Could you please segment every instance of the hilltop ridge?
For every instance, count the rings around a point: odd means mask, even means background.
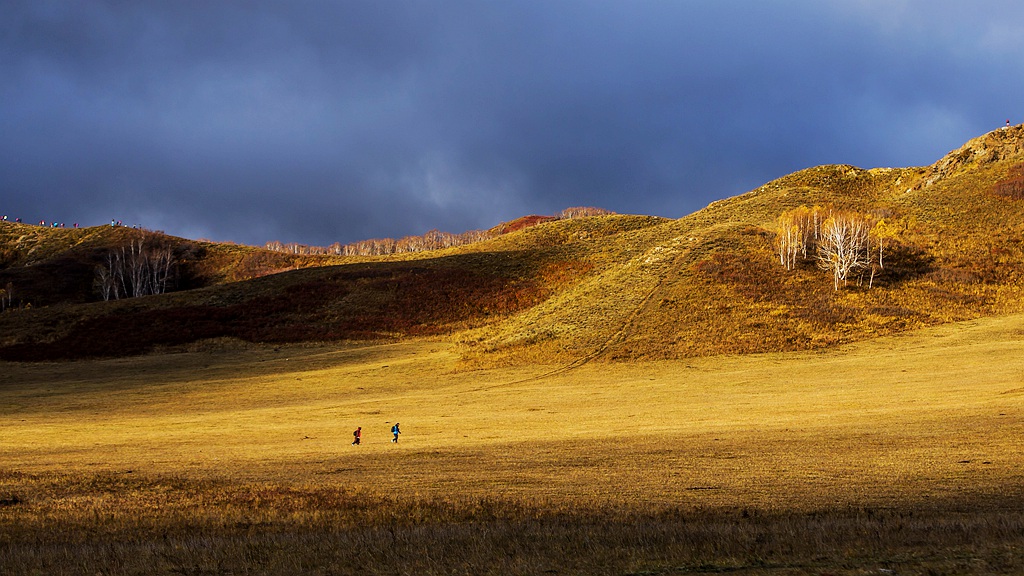
[[[1024,203],[1013,192],[1024,179],[1024,126],[1003,128],[971,140],[927,167],[865,169],[847,165],[818,166],[795,172],[676,220],[632,215],[606,215],[543,222],[470,244],[432,251],[382,257],[299,259],[253,249],[196,243],[195,289],[116,302],[75,302],[0,313],[0,358],[37,359],[133,354],[225,338],[256,342],[282,342],[424,337],[455,339],[468,366],[521,362],[570,364],[582,362],[681,358],[712,354],[814,349],[935,324],[1022,310]],[[779,265],[776,247],[779,217],[787,211],[812,206],[858,214],[889,227],[884,267],[834,290],[832,279],[809,258],[791,271]],[[23,244],[13,252],[6,234],[7,263],[55,248]],[[91,239],[62,235],[67,254],[88,252]],[[60,259],[31,274],[61,274]],[[244,279],[246,267],[281,273]],[[116,337],[97,342],[97,330]]]
[[[972,139],[957,149],[950,152],[930,167],[929,171],[917,186],[927,187],[942,179],[969,168],[982,166],[1005,159],[1019,159],[1024,153],[1024,125],[1004,127]]]

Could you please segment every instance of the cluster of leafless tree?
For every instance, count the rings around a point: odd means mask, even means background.
[[[326,254],[346,256],[373,256],[406,253],[440,249],[472,243],[489,238],[489,231],[470,231],[459,234],[454,234],[432,230],[423,235],[405,237],[397,240],[391,238],[373,239],[347,244],[336,243],[326,247],[289,243],[285,244],[278,241],[268,242],[264,247],[274,251],[305,255],[319,255]]]
[[[104,262],[96,267],[95,286],[101,297],[106,300],[161,294],[167,291],[175,270],[175,262],[173,250],[170,246],[159,243],[154,234],[142,233],[131,238],[126,245],[109,251],[104,258]]]
[[[896,228],[884,219],[873,215],[829,208],[803,206],[784,213],[777,218],[778,230],[776,238],[776,247],[780,263],[790,271],[800,262],[813,258],[820,269],[832,272],[835,291],[842,281],[845,286],[853,273],[870,271],[868,286],[872,285],[876,271],[884,268],[883,258],[885,249],[895,236]]]
[[[557,219],[570,219],[594,216],[609,215],[615,213],[604,209],[593,207],[571,207],[565,209],[558,215]]]
[[[265,249],[293,254],[307,255],[375,256],[435,250],[470,244],[491,238],[496,234],[487,230],[474,230],[456,234],[432,230],[420,236],[408,236],[397,240],[391,238],[373,239],[347,244],[336,243],[326,247],[305,245],[295,243],[267,242]],[[563,210],[556,219],[569,219],[608,214],[613,213],[599,208],[587,207],[574,207]]]

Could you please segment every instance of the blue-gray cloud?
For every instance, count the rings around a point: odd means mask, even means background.
[[[0,212],[25,218],[96,224],[115,218],[181,235],[260,244],[268,239],[318,244],[421,233],[433,227],[454,232],[485,227],[528,213],[552,213],[574,204],[675,217],[808,165],[842,162],[866,166],[927,164],[972,136],[1023,117],[1015,102],[1024,82],[1024,6],[1005,1],[978,6],[950,1],[786,1],[696,0],[684,2],[587,0],[328,2],[222,2],[218,4],[32,1],[0,2]]]

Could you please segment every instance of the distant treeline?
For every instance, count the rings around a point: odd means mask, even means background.
[[[275,241],[268,242],[264,247],[270,250],[294,254],[311,255],[374,256],[407,253],[441,249],[464,245],[492,238],[526,226],[515,226],[507,223],[490,230],[475,230],[456,234],[434,230],[418,236],[409,236],[398,239],[387,238],[366,240],[348,244],[335,243],[325,247]],[[525,217],[530,221],[530,225],[546,221],[578,218],[614,214],[614,212],[594,207],[573,207],[563,210],[558,216],[544,217]]]

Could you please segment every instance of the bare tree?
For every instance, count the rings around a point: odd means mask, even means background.
[[[803,258],[807,258],[809,252],[813,253],[820,238],[823,224],[831,214],[832,208],[824,208],[816,205],[816,206],[809,208],[803,206],[795,210],[795,218],[800,230],[800,247]]]
[[[801,246],[800,240],[801,232],[790,211],[779,216],[777,220],[778,230],[776,237],[776,246],[780,262],[787,270],[791,270],[796,266],[797,256],[800,252]]]
[[[106,263],[96,266],[95,281],[94,283],[97,290],[104,301],[108,301],[112,299],[118,299],[119,286],[115,270],[119,263],[119,259],[114,252],[110,252],[105,256]]]
[[[137,297],[150,294],[148,256],[145,252],[145,236],[130,241],[125,258],[125,266],[130,285],[132,296]]]
[[[168,283],[171,277],[174,264],[174,259],[173,250],[167,246],[151,249],[148,255],[148,267],[149,277],[148,282],[150,294],[162,294],[167,291]]]
[[[841,280],[845,285],[851,271],[866,267],[869,262],[869,222],[864,216],[850,212],[835,212],[823,223],[817,247],[818,266],[822,269],[833,273],[834,289],[837,291]]]

